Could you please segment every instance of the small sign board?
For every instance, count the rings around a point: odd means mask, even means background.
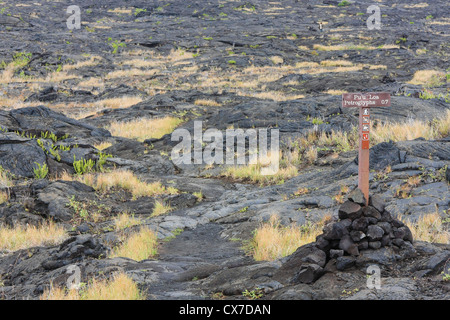
[[[342,106],[345,107],[387,107],[391,106],[391,98],[389,93],[383,92],[375,93],[346,93],[342,94]]]

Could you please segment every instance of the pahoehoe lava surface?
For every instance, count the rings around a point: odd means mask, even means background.
[[[404,222],[417,223],[422,217],[438,213],[447,232],[450,222],[450,133],[441,131],[441,138],[381,142],[370,148],[370,209],[361,209],[354,191],[358,185],[358,149],[335,152],[332,147],[319,149],[315,160],[298,164],[298,173],[275,184],[256,184],[223,176],[224,165],[175,164],[170,153],[178,141],[171,141],[171,135],[138,139],[122,137],[110,130],[111,123],[172,117],[182,120],[178,127],[194,134],[194,121],[201,121],[203,129],[279,129],[281,150],[293,151],[296,140],[310,133],[350,132],[358,123],[357,108],[341,108],[341,92],[390,92],[392,108],[372,108],[371,119],[375,126],[387,123],[413,123],[416,119],[432,125],[450,114],[449,25],[450,3],[445,0],[421,1],[342,1],[333,0],[239,1],[138,1],[75,1],[80,10],[81,29],[68,30],[70,1],[2,0],[0,6],[0,172],[7,171],[13,185],[0,183],[0,195],[7,194],[5,202],[0,199],[0,228],[40,224],[52,220],[67,229],[68,238],[60,244],[36,246],[13,251],[0,249],[0,299],[37,299],[52,284],[64,287],[69,276],[68,265],[80,267],[82,282],[122,271],[132,278],[149,299],[248,299],[242,294],[245,290],[262,292],[262,299],[450,299],[450,283],[442,278],[450,272],[450,245],[411,239],[411,232]],[[316,241],[300,247],[289,256],[270,261],[255,261],[244,248],[253,237],[253,231],[276,213],[282,226],[307,226],[330,214],[333,218]],[[75,174],[74,162],[83,159],[102,164],[103,170],[129,170],[146,183],[159,182],[166,188],[176,188],[178,193],[138,197],[118,187],[105,193],[74,179],[62,180],[61,173]],[[107,258],[124,234],[131,234],[143,226],[152,229],[158,236],[158,255],[141,261],[121,257]],[[116,231],[112,220],[124,211],[140,218],[142,224]],[[370,264],[380,267],[382,289],[368,289],[366,269]],[[367,29],[368,7],[374,3],[380,7],[381,29]],[[100,218],[92,220],[75,217],[74,203],[84,203],[91,214],[95,212]],[[417,71],[432,70],[438,75],[422,82],[412,81]],[[152,217],[153,209],[162,202],[170,204],[171,212]],[[36,179],[36,163],[47,165],[49,171],[46,179]],[[348,202],[337,200],[346,185]],[[98,148],[102,143],[106,146],[102,153],[112,155],[105,160]],[[419,177],[415,183],[406,183],[410,177]]]

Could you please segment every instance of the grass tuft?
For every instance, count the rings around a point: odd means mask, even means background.
[[[279,215],[272,215],[268,222],[264,223],[256,230],[253,238],[245,248],[248,253],[257,261],[271,261],[290,255],[299,247],[315,241],[316,237],[322,233],[323,226],[329,221],[330,216],[326,216],[320,221],[314,224],[310,222],[307,224],[300,227],[293,225],[286,227],[281,225]]]
[[[110,131],[113,136],[118,136],[127,138],[131,139],[135,139],[142,142],[147,139],[154,138],[158,139],[167,134],[171,133],[182,121],[181,119],[172,117],[163,117],[165,118],[151,119],[141,119],[125,122],[120,122],[116,121],[111,123],[106,129]]]
[[[4,228],[0,228],[0,250],[5,250],[14,251],[38,246],[51,245],[55,245],[60,243],[67,238],[66,230],[62,227],[53,222],[48,222],[37,227],[32,225],[22,226],[20,225],[13,228],[8,227]]]
[[[134,281],[124,273],[118,273],[110,280],[98,280],[94,279],[85,287],[83,287],[79,290],[74,289],[70,290],[66,290],[52,286],[41,295],[40,300],[142,300],[146,297],[142,294]]]
[[[113,249],[108,258],[120,257],[124,257],[132,259],[136,261],[140,261],[154,257],[157,253],[157,235],[151,230],[145,227],[138,232],[131,235],[119,246]]]

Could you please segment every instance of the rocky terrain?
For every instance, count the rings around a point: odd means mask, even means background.
[[[450,137],[447,124],[437,137],[421,136],[373,143],[370,152],[370,205],[365,208],[358,190],[358,146],[320,145],[311,159],[296,143],[310,133],[344,132],[350,136],[358,121],[357,108],[341,108],[341,92],[390,92],[392,108],[373,108],[371,118],[374,125],[397,123],[415,127],[418,120],[433,128],[450,114],[449,25],[449,1],[336,1],[332,0],[278,1],[102,1],[77,0],[81,13],[81,29],[67,29],[69,1],[0,1],[0,151],[0,169],[11,183],[0,183],[0,191],[7,196],[0,203],[0,228],[40,225],[51,220],[66,229],[68,235],[60,243],[9,250],[0,245],[0,300],[38,299],[51,284],[64,287],[70,274],[66,269],[73,264],[80,268],[82,283],[123,270],[151,300],[249,299],[243,292],[255,292],[259,299],[294,300],[347,299],[380,300],[448,300],[450,296],[450,244],[414,238],[410,228],[426,216],[437,215],[443,226],[430,232],[448,232],[450,221]],[[224,174],[225,165],[175,164],[170,155],[176,143],[168,133],[158,137],[131,138],[114,133],[110,124],[146,118],[157,119],[166,117],[180,119],[178,127],[194,132],[194,121],[202,121],[203,129],[213,128],[222,131],[232,128],[251,129],[274,128],[280,131],[281,166],[295,167],[295,174],[274,181],[256,182]],[[315,242],[300,246],[290,255],[270,261],[256,261],[244,248],[258,227],[276,213],[282,226],[306,227],[332,216]],[[91,160],[94,173],[128,170],[145,183],[160,183],[166,192],[155,195],[137,196],[125,188],[98,189],[77,177],[76,163]],[[157,256],[142,260],[108,256],[125,234],[131,234],[144,226],[154,231],[158,239]],[[381,9],[381,30],[367,29],[368,7],[374,3]],[[140,219],[140,224],[114,230],[114,218],[125,211]],[[380,268],[381,289],[367,287],[367,267],[375,265]],[[151,214],[161,202],[170,204],[170,212],[156,216]],[[292,161],[296,150],[308,161]],[[425,70],[437,72],[432,78],[416,72]],[[45,165],[48,171],[42,179],[38,169]]]

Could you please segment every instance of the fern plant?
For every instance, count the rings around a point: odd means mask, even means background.
[[[35,179],[44,179],[46,178],[48,173],[48,169],[47,164],[44,163],[43,165],[40,164],[36,162],[35,163],[37,166],[38,167],[33,169],[34,173]]]
[[[92,172],[94,167],[95,163],[93,160],[89,159],[90,160],[83,159],[76,161],[75,157],[74,155],[74,160],[73,165],[75,172],[78,175],[82,175],[86,173]]]

